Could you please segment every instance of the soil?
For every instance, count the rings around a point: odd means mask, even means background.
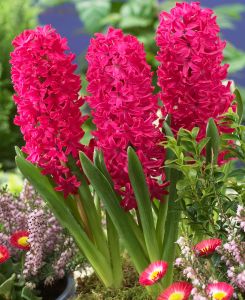
[[[40,291],[40,295],[38,296],[42,297],[43,300],[56,300],[58,296],[60,296],[65,289],[67,285],[67,278],[65,277],[63,278],[55,281],[52,285],[49,286],[42,284],[41,283],[39,287],[38,285],[38,290]]]
[[[84,277],[83,279],[78,280],[77,292],[78,296],[77,296],[76,300],[132,300],[152,300],[152,298],[147,294],[146,289],[138,284],[138,276],[134,268],[127,262],[126,262],[123,269],[124,273],[124,277],[123,286],[119,289],[109,289],[104,287],[97,278],[95,274],[91,276]]]

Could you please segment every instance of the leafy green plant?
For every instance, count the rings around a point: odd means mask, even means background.
[[[169,159],[165,162],[165,168],[172,170],[177,170],[181,175],[181,179],[179,179],[176,186],[177,190],[177,202],[179,202],[184,218],[197,238],[204,235],[213,236],[218,232],[223,230],[222,225],[218,220],[221,206],[224,214],[234,205],[234,201],[241,204],[244,200],[244,182],[243,182],[245,174],[242,162],[245,160],[244,149],[245,141],[244,130],[244,126],[240,124],[242,115],[241,98],[238,90],[236,90],[238,113],[231,111],[224,115],[220,123],[228,123],[233,132],[229,134],[219,134],[214,121],[210,118],[207,128],[207,136],[199,142],[196,139],[199,129],[194,127],[191,132],[181,128],[176,139],[172,136],[167,136],[167,141],[163,144],[168,150],[173,152],[173,158]],[[228,152],[224,159],[229,159],[233,157],[238,157],[242,163],[240,169],[230,162],[223,165],[217,165],[218,155],[223,151]],[[232,189],[233,193],[226,194],[228,189]],[[206,153],[206,157],[202,155],[205,148]]]
[[[8,299],[15,300],[40,300],[41,298],[37,296],[36,295],[33,291],[33,290],[29,288],[25,285],[25,281],[23,279],[20,275],[21,267],[22,269],[21,263],[14,263],[10,260],[9,260],[2,264],[1,263],[0,274],[0,299],[3,300],[10,300]]]

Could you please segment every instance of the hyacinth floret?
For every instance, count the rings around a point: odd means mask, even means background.
[[[157,178],[165,179],[162,167],[164,159],[164,150],[159,144],[163,139],[161,132],[153,123],[157,120],[157,112],[158,108],[157,97],[153,94],[152,75],[150,68],[146,61],[143,45],[132,35],[124,35],[122,31],[118,29],[110,28],[106,34],[98,33],[91,41],[86,58],[88,62],[88,66],[87,79],[89,83],[88,88],[90,95],[87,100],[92,109],[93,121],[98,129],[92,133],[97,139],[97,147],[103,151],[105,158],[106,165],[113,179],[115,188],[123,197],[122,206],[127,210],[136,207],[136,202],[134,198],[132,188],[129,179],[127,167],[127,150],[128,146],[132,146],[137,153],[142,164],[146,178],[152,197],[162,199],[164,185],[158,183]]]
[[[158,28],[156,40],[159,50],[157,58],[160,63],[158,70],[158,84],[161,89],[160,96],[164,106],[163,113],[171,115],[171,125],[174,132],[177,132],[181,127],[190,130],[194,127],[200,127],[198,139],[205,137],[205,131],[208,119],[213,118],[218,122],[221,115],[228,110],[234,97],[230,91],[231,82],[225,83],[221,82],[226,79],[228,66],[227,64],[222,65],[223,55],[223,50],[226,43],[220,39],[219,34],[220,29],[212,10],[206,8],[202,9],[199,2],[185,3],[177,3],[170,13],[162,12],[160,16],[160,24]],[[221,131],[229,130],[223,126],[218,129]]]
[[[64,192],[65,196],[76,191],[79,183],[76,177],[72,175],[66,164],[69,154],[77,160],[79,150],[84,150],[83,146],[79,143],[84,133],[81,127],[85,119],[81,114],[79,107],[84,103],[78,94],[81,87],[80,77],[74,73],[77,66],[71,62],[74,60],[74,54],[68,53],[68,48],[66,39],[62,38],[50,25],[42,27],[38,27],[34,30],[26,30],[14,39],[13,43],[14,49],[11,55],[12,73],[12,79],[16,94],[13,99],[17,105],[17,110],[18,114],[15,119],[15,124],[19,125],[26,143],[22,150],[28,155],[27,159],[42,168],[44,174],[51,175],[57,185],[56,189]]]

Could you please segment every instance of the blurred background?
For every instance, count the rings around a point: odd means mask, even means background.
[[[78,72],[81,74],[83,87],[81,93],[86,94],[86,82],[85,75],[87,66],[84,58],[91,36],[98,31],[104,32],[110,25],[121,28],[126,32],[134,34],[144,43],[147,54],[147,59],[154,69],[158,68],[154,58],[157,51],[154,40],[155,30],[158,24],[158,15],[161,10],[168,10],[175,5],[176,1],[167,0],[64,0],[0,0],[0,47],[1,51],[0,60],[0,185],[7,182],[16,190],[21,183],[15,172],[14,149],[15,145],[21,146],[23,142],[18,128],[13,123],[13,119],[16,112],[12,98],[13,92],[10,75],[9,54],[12,50],[11,42],[15,36],[25,29],[34,27],[38,25],[51,24],[63,36],[67,38],[71,51],[77,55]],[[223,39],[227,40],[227,46],[225,50],[225,62],[230,63],[229,78],[235,81],[245,100],[245,39],[243,38],[245,29],[245,0],[200,0],[202,6],[213,8],[218,19]]]

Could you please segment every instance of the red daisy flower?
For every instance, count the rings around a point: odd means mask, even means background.
[[[182,281],[180,282],[176,282],[171,285],[166,289],[163,292],[158,298],[158,300],[186,300],[189,298],[192,288],[193,288],[191,284],[187,282]]]
[[[0,263],[3,263],[8,260],[10,256],[9,251],[10,250],[6,249],[8,248],[2,245],[0,245]]]
[[[214,300],[227,300],[231,299],[234,291],[233,287],[229,284],[225,282],[217,282],[219,283],[209,284],[208,285],[206,290],[208,295]]]
[[[163,261],[157,261],[155,262],[150,264],[141,274],[139,279],[139,283],[144,286],[152,285],[162,278],[166,274],[168,266],[167,262]]]
[[[194,246],[194,250],[198,256],[207,256],[211,254],[215,251],[217,247],[221,245],[222,241],[219,239],[208,239],[200,242]]]
[[[10,241],[11,245],[22,250],[28,250],[30,249],[30,245],[28,240],[29,236],[29,233],[26,231],[18,231],[11,235]]]

